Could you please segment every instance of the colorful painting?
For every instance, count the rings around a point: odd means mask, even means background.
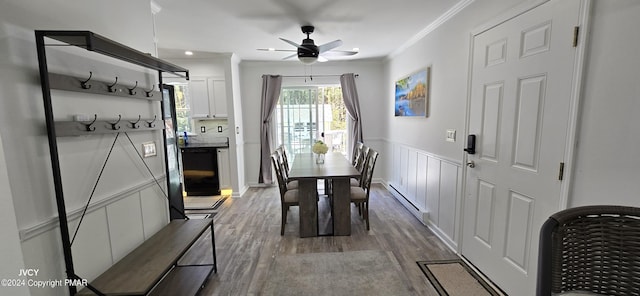
[[[428,101],[429,77],[430,69],[428,68],[423,70],[419,71],[399,80],[395,84],[395,116],[417,116],[426,117],[428,113]]]

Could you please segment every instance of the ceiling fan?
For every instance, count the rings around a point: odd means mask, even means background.
[[[306,25],[301,27],[302,32],[308,36],[304,39],[300,45],[292,41],[282,38],[278,38],[283,41],[297,48],[297,50],[289,49],[291,50],[281,49],[259,49],[257,50],[270,51],[297,52],[282,59],[286,60],[297,56],[300,61],[305,64],[312,64],[318,61],[323,62],[327,61],[326,56],[348,56],[357,54],[359,51],[345,51],[333,50],[344,43],[339,39],[335,40],[319,46],[315,45],[314,40],[310,38],[310,34],[314,32],[314,26]]]

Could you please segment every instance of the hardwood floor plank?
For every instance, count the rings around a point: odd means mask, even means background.
[[[276,258],[280,256],[292,254],[378,250],[386,251],[394,261],[392,268],[400,268],[399,272],[408,289],[415,295],[438,295],[417,265],[416,261],[440,259],[452,259],[457,257],[438,237],[412,215],[380,184],[373,184],[370,198],[370,214],[371,231],[366,231],[365,224],[358,214],[357,208],[351,205],[351,236],[329,236],[305,238],[299,238],[299,209],[293,206],[288,213],[284,236],[280,236],[280,202],[277,187],[263,188],[251,188],[242,198],[228,199],[219,207],[219,212],[214,218],[214,223],[218,264],[218,274],[212,274],[200,295],[259,295],[265,284]],[[186,255],[180,264],[199,264],[211,262],[211,236],[207,233]]]

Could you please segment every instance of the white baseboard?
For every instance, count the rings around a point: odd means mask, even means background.
[[[428,228],[453,251],[457,253],[457,244],[443,232],[429,219],[429,213],[425,211],[421,211],[410,202],[399,192],[392,185],[385,181],[381,182],[394,197],[414,216],[424,225]]]

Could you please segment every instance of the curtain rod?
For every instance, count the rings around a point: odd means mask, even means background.
[[[315,75],[309,74],[311,75],[276,75],[285,78],[307,78],[307,77],[311,78],[316,77],[334,77],[344,75],[342,74],[331,74],[319,75]],[[355,77],[357,77],[360,75],[358,74],[354,74]],[[263,77],[268,75],[266,74],[261,76],[263,76]]]

